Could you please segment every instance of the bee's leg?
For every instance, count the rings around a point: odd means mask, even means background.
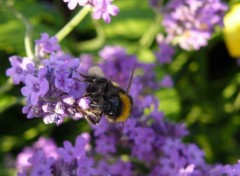
[[[89,106],[92,108],[97,109],[101,109],[102,108],[101,104],[90,103]]]
[[[102,95],[102,92],[96,92],[92,93],[87,93],[83,94],[83,96],[81,97],[85,98],[89,98],[98,97]]]
[[[98,79],[93,79],[93,82],[96,83],[106,83],[110,81],[105,78],[96,78]]]
[[[92,125],[94,125],[98,124],[98,123],[100,119],[100,117],[98,121],[98,119],[93,117],[93,116],[86,115],[84,116],[88,123]]]
[[[82,82],[86,82],[93,83],[95,78],[88,76],[84,75],[80,73],[80,77],[81,76],[85,79],[83,80],[79,80]]]
[[[84,110],[81,108],[77,106],[76,107],[77,111],[78,111],[83,114],[84,117],[88,122],[89,123],[92,125],[95,125],[99,123],[101,116],[101,115],[102,114],[98,115],[92,112]]]
[[[90,77],[81,73],[78,73],[84,78],[88,78]]]
[[[98,124],[100,120],[100,117],[98,117],[94,114],[90,114],[85,112],[82,112],[84,116],[83,116],[87,121],[89,124],[94,125]]]
[[[109,81],[105,78],[97,78],[89,76],[84,75],[80,73],[80,75],[84,78],[83,82],[98,83],[104,83]]]
[[[94,125],[98,124],[101,118],[102,114],[102,112],[98,113],[92,112],[93,111],[88,111],[86,116],[85,117],[87,121]]]
[[[105,78],[95,78],[87,77],[89,78],[86,78],[82,81],[86,82],[95,83],[106,83],[110,81]]]

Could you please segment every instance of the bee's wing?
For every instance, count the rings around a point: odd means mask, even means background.
[[[89,123],[93,125],[94,125],[98,124],[101,118],[101,115],[95,114],[91,112],[90,112],[86,115],[84,115],[85,118],[88,122]]]
[[[101,68],[97,66],[92,66],[94,67],[90,67],[88,70],[88,76],[93,77],[100,78],[104,78],[105,76]]]

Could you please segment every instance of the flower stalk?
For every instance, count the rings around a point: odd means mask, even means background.
[[[139,44],[144,47],[147,48],[149,48],[151,44],[152,44],[155,39],[157,34],[159,31],[159,24],[161,23],[162,17],[160,15],[156,15],[156,19],[154,21],[150,26],[147,31],[143,34],[142,38],[139,40]]]
[[[24,17],[25,16],[13,8],[11,3],[6,3],[5,5],[16,17],[18,19],[25,25],[26,29],[24,40],[25,49],[27,57],[32,58],[33,58],[34,54],[33,55],[32,40],[32,26],[28,20]]]
[[[63,40],[79,23],[83,20],[86,15],[90,12],[91,8],[90,6],[86,6],[84,7],[67,23],[55,36],[58,40],[59,42]]]

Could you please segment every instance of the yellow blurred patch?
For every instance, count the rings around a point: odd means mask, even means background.
[[[225,40],[229,53],[232,57],[239,58],[240,56],[240,3],[233,5],[228,13],[225,15],[224,20],[224,36]]]

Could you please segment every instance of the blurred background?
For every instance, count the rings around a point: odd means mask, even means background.
[[[240,74],[239,70],[240,61],[230,55],[224,39],[223,31],[219,28],[206,47],[203,47],[197,51],[185,51],[178,48],[172,62],[167,65],[160,65],[155,69],[160,80],[164,74],[170,74],[174,81],[174,87],[160,90],[154,93],[160,100],[160,108],[169,120],[177,122],[185,122],[190,132],[184,142],[194,142],[206,152],[206,159],[208,163],[235,163],[240,157]],[[39,39],[41,33],[46,32],[53,36],[77,13],[80,8],[70,11],[62,1],[56,0],[8,0],[4,1],[0,0],[0,123],[0,175],[11,175],[15,174],[14,165],[14,158],[24,147],[30,145],[41,136],[53,138],[60,147],[65,139],[73,141],[78,134],[84,131],[90,131],[90,127],[85,120],[76,121],[70,120],[59,126],[53,124],[45,125],[41,119],[36,118],[29,120],[22,112],[24,101],[20,91],[22,85],[14,86],[5,74],[6,69],[10,67],[9,56],[14,55],[25,56],[24,39],[26,24],[31,26],[33,39]],[[114,2],[120,9],[119,15],[112,18],[111,24],[106,24],[102,20],[96,21],[89,15],[61,42],[62,48],[66,51],[77,57],[81,54],[86,53],[93,54],[98,59],[98,51],[106,45],[119,45],[125,47],[128,53],[137,55],[142,62],[155,62],[154,53],[158,47],[154,39],[157,33],[164,31],[160,23],[161,19],[150,6],[148,1],[128,0],[115,0]],[[235,0],[225,1],[230,7],[239,2]],[[19,18],[20,13],[25,19]],[[145,32],[152,29],[151,33]],[[240,46],[238,42],[238,47],[240,52]]]

